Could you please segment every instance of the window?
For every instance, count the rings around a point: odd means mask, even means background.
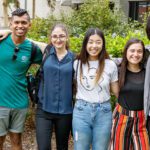
[[[133,20],[139,20],[137,21],[142,22],[143,21],[143,17],[144,13],[150,12],[150,2],[144,1],[130,1],[129,4],[129,17]]]
[[[115,6],[114,2],[109,2],[109,7],[113,12],[114,10],[114,6]]]

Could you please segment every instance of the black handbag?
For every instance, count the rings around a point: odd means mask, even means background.
[[[27,81],[27,87],[29,96],[31,100],[34,104],[37,104],[38,100],[38,96],[39,86],[41,78],[41,74],[40,70],[38,70],[35,76],[31,73],[29,73],[26,75]]]
[[[50,49],[53,47],[51,45],[47,45],[47,46],[44,51],[43,58],[42,62],[35,76],[31,73],[29,73],[31,72],[27,73],[26,77],[27,81],[27,88],[29,96],[33,104],[37,104],[38,102],[38,94],[40,82],[42,82],[42,86],[44,84],[43,73],[43,67],[44,63],[48,57],[50,53]]]

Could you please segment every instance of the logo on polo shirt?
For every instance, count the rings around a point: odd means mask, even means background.
[[[27,62],[28,58],[27,56],[22,56],[21,58],[21,62]]]

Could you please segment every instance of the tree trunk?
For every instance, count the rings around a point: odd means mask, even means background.
[[[36,3],[35,5],[35,0],[33,0],[32,3],[32,16],[33,20],[35,17],[35,7]]]
[[[3,0],[3,7],[4,21],[4,26],[7,27],[8,27],[8,5],[7,0]]]
[[[16,8],[20,8],[20,4],[19,0],[16,0],[14,1],[15,5]]]

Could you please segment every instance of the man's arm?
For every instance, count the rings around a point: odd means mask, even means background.
[[[6,38],[11,32],[11,30],[7,29],[2,29],[4,30],[0,30],[0,41]]]

